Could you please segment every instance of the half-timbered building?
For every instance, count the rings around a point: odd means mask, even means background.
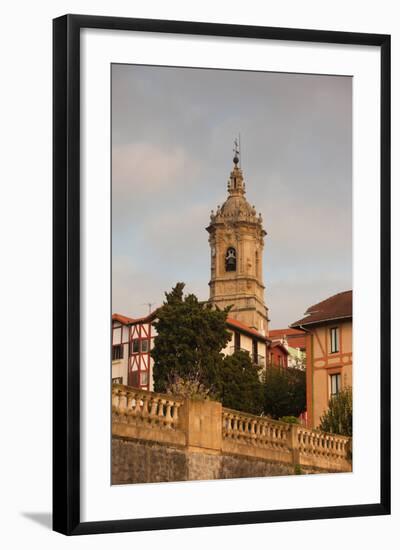
[[[150,354],[153,344],[155,334],[155,330],[152,323],[156,317],[156,310],[145,317],[139,318],[131,318],[117,313],[112,315],[112,379],[114,383],[121,383],[147,390],[153,390],[153,379],[152,372],[153,360]]]

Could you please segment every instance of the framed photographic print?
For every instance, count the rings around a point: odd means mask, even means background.
[[[55,530],[67,535],[390,514],[390,36],[327,31],[74,15],[54,19],[54,287],[53,514]]]

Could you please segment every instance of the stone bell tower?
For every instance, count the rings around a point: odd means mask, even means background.
[[[223,205],[218,207],[216,212],[211,211],[210,223],[207,228],[211,250],[210,302],[222,309],[228,305],[232,306],[229,316],[268,336],[268,310],[264,301],[264,291],[263,276],[262,272],[264,240],[266,233],[262,226],[262,219],[261,214],[257,215],[255,208],[248,203],[245,197],[245,185],[242,172],[239,163],[239,152],[235,141],[235,155],[233,161],[234,165],[228,183],[228,196]]]

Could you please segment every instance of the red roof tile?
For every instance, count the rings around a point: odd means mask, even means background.
[[[129,325],[134,324],[149,322],[153,321],[156,318],[158,309],[153,311],[148,315],[144,317],[138,318],[131,318],[117,313],[113,313],[112,316],[112,320],[115,320],[125,325]]]
[[[304,332],[300,330],[291,328],[285,328],[283,329],[274,329],[269,331],[269,336],[272,340],[286,338],[287,342],[290,347],[297,348],[305,349],[306,345],[306,340]]]
[[[267,340],[267,337],[254,329],[235,319],[228,317],[226,321],[228,325],[239,329],[243,331],[251,334],[256,336],[260,339]]]
[[[332,320],[339,320],[348,318],[352,318],[352,290],[342,292],[330,297],[327,299],[311,306],[307,309],[305,317],[291,324],[291,328],[299,327],[305,325],[312,325]]]

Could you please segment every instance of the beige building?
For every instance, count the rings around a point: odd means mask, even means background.
[[[208,227],[211,256],[210,302],[222,309],[227,306],[232,306],[229,316],[252,328],[263,335],[268,335],[268,310],[264,301],[264,290],[262,266],[263,258],[264,239],[266,232],[263,228],[261,214],[257,214],[254,206],[251,206],[245,197],[245,185],[237,151],[233,160],[234,164],[228,183],[228,197],[222,206],[211,212],[210,223]]]
[[[307,364],[306,368],[307,390],[307,422],[309,427],[318,427],[320,423],[320,417],[328,407],[330,398],[338,393],[342,388],[352,385],[352,290],[335,295],[310,307],[306,312],[306,316],[290,326],[302,330],[306,335],[306,357]]]

